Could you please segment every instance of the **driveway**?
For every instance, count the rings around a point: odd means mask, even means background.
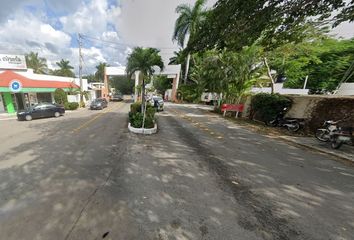
[[[354,234],[354,168],[335,161],[327,156],[292,146],[280,141],[251,132],[219,117],[200,110],[198,105],[181,105],[167,104],[165,111],[158,114],[159,133],[155,135],[143,136],[132,134],[127,131],[127,113],[130,105],[118,102],[102,112],[80,111],[58,119],[45,119],[29,122],[3,121],[0,126],[2,134],[0,138],[0,234],[7,239],[243,239],[351,239]]]

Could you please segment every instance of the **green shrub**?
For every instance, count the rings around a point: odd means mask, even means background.
[[[276,117],[277,114],[285,108],[290,108],[292,104],[292,102],[290,99],[279,94],[273,94],[261,93],[256,95],[252,98],[251,105],[251,118],[256,119],[262,121],[267,121],[271,120]]]
[[[68,103],[67,96],[67,95],[63,89],[59,88],[54,91],[54,98],[56,103],[58,104],[65,105],[65,103]]]
[[[141,112],[141,102],[136,102],[130,105],[130,112],[133,113]]]
[[[141,112],[141,102],[138,102],[131,104],[130,108],[130,112],[134,113],[139,112]],[[154,107],[149,103],[145,103],[147,104],[146,107],[147,112],[149,109],[153,109],[154,111]]]
[[[143,122],[143,114],[139,112],[134,113],[130,112],[129,115],[129,122],[130,122],[132,127],[137,128],[142,128]],[[144,129],[145,128],[153,128],[155,123],[155,119],[153,115],[146,114],[145,119]]]
[[[196,103],[200,102],[200,100],[202,92],[200,91],[200,87],[196,84],[192,84],[188,85],[181,85],[178,92],[182,100],[187,102]]]
[[[65,105],[64,106],[65,110],[74,110],[78,109],[79,105],[79,103],[75,102],[67,102],[63,104]]]
[[[131,110],[129,113],[129,123],[130,121],[132,127],[137,128],[141,128],[143,123],[143,113],[141,113],[141,104],[142,103],[139,102],[131,104]],[[151,104],[147,103],[146,110],[145,121],[144,128],[153,128],[155,123],[155,114],[156,110],[155,109]]]

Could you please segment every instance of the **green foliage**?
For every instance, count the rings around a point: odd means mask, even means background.
[[[155,89],[156,89],[159,94],[164,95],[166,90],[172,88],[172,84],[171,80],[166,77],[168,76],[163,75],[159,75],[154,78],[153,85]]]
[[[254,0],[250,1],[240,0],[219,0],[209,12],[205,21],[197,32],[191,36],[190,43],[187,49],[196,51],[216,48],[219,49],[240,50],[245,46],[249,46],[258,41],[263,47],[270,48],[274,46],[279,46],[287,42],[301,41],[306,35],[306,24],[316,17],[320,17],[319,21],[326,19],[327,21],[330,15],[341,9],[345,4],[346,0],[325,0],[321,1],[315,0],[300,1],[296,0]],[[348,6],[354,6],[353,0]],[[353,14],[350,19],[353,20]]]
[[[67,97],[67,95],[63,89],[59,88],[54,91],[54,97],[55,101],[57,104],[61,104],[63,105],[68,102]]]
[[[130,80],[127,76],[115,76],[110,78],[110,84],[116,91],[121,93],[124,94],[129,94],[133,93],[134,89],[134,80]]]
[[[261,93],[254,96],[253,97],[251,103],[251,117],[257,119],[261,121],[269,121],[275,118],[277,114],[285,108],[290,108],[292,104],[292,102],[290,99],[283,96],[279,94],[273,94]]]
[[[25,56],[26,60],[27,67],[33,69],[33,72],[39,74],[43,74],[47,73],[48,69],[47,64],[47,60],[38,56],[38,53],[31,52]]]
[[[75,102],[67,102],[64,104],[64,108],[67,110],[77,110],[79,106],[79,103]]]
[[[131,110],[129,113],[129,121],[134,128],[141,128],[143,124],[143,114],[141,111],[141,104],[142,103],[139,102],[131,104]],[[146,111],[144,128],[153,128],[155,123],[155,113],[156,111],[154,107],[149,104],[146,107]]]
[[[179,86],[178,93],[179,93],[182,100],[186,102],[196,103],[200,102],[200,98],[203,91],[197,84],[193,83],[194,84],[184,84]]]
[[[98,82],[103,82],[104,80],[104,75],[105,67],[108,67],[109,65],[105,63],[101,62],[96,66],[96,71],[94,75],[95,76],[95,80]]]
[[[206,0],[197,0],[193,6],[186,4],[181,4],[176,7],[176,12],[179,16],[176,21],[175,24],[173,36],[173,40],[177,40],[178,44],[182,47],[184,47],[185,39],[187,35],[194,35],[204,19],[206,14],[206,10],[202,8],[205,4]]]
[[[50,73],[53,75],[68,77],[73,77],[74,79],[75,75],[73,71],[71,71],[75,68],[70,65],[70,61],[68,60],[61,59],[61,61],[60,62],[56,62],[56,64],[59,68],[60,69],[53,70],[52,69]]]
[[[326,37],[328,38],[322,38],[297,44],[292,43],[284,45],[270,53],[270,60],[271,68],[275,70],[280,74],[284,74],[288,80],[285,84],[286,87],[295,88],[301,88],[303,87],[306,76],[308,76],[308,83],[306,87],[314,91],[319,90],[334,91],[341,80],[344,79],[346,72],[354,61],[354,40],[341,40],[333,39]],[[347,82],[354,82],[354,76],[348,76]]]
[[[128,56],[127,60],[127,64],[126,71],[129,78],[138,70],[142,75],[142,95],[141,93],[142,99],[146,99],[145,98],[145,81],[151,78],[155,71],[154,67],[157,67],[163,70],[164,64],[160,55],[159,54],[159,50],[155,48],[147,48],[135,47],[132,53]],[[144,109],[145,100],[144,100],[142,106]]]
[[[213,50],[193,55],[194,65],[191,70],[191,74],[190,78],[194,82],[193,89],[182,89],[182,95],[188,96],[187,99],[200,97],[201,93],[205,91],[209,92],[222,93],[226,102],[233,103],[239,103],[244,95],[246,95],[252,86],[260,75],[261,66],[259,64],[261,52],[261,48],[254,46],[246,47],[237,52],[235,51],[217,51]]]
[[[132,53],[128,56],[127,61],[127,66],[126,70],[129,77],[133,75],[136,71],[141,71],[144,76],[149,76],[153,75],[155,71],[154,66],[156,66],[163,70],[164,66],[161,56],[159,54],[159,50],[155,48],[145,48],[138,47],[134,48]]]

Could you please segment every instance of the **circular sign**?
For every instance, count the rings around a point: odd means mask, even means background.
[[[20,81],[18,80],[12,80],[9,85],[10,90],[13,92],[17,92],[21,91],[22,87],[22,85]]]

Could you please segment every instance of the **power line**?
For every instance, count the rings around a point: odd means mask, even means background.
[[[86,35],[82,35],[84,38],[93,40],[101,42],[115,45],[119,46],[123,46],[132,48],[134,47],[138,47],[138,45],[120,43],[104,40],[103,40],[99,38],[94,37]],[[150,47],[160,49],[161,51],[164,50],[177,50],[180,48],[176,47],[159,47],[145,46],[141,46],[146,48]]]

